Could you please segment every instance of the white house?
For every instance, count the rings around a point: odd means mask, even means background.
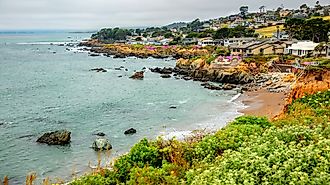
[[[285,54],[290,54],[295,56],[299,56],[302,57],[307,55],[308,54],[312,54],[318,44],[311,41],[298,41],[297,43],[291,44],[293,45],[285,49]]]

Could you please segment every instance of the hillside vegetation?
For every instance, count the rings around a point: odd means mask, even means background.
[[[144,139],[134,146],[128,154],[117,159],[112,170],[99,170],[93,174],[74,181],[71,185],[92,184],[197,184],[305,184],[327,184],[330,180],[330,124],[329,120],[330,112],[330,91],[328,90],[295,100],[281,118],[275,121],[269,121],[265,118],[259,117],[244,116],[238,118],[227,126],[214,134],[201,137],[191,138],[184,142],[174,140],[168,141],[161,140],[151,141]]]

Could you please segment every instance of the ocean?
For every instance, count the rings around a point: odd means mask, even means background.
[[[133,80],[128,78],[138,69],[153,67],[175,67],[175,60],[167,59],[139,59],[132,57],[124,59],[117,59],[102,56],[92,57],[85,52],[78,52],[58,43],[64,43],[77,42],[91,35],[86,33],[54,32],[41,32],[11,33],[0,33],[0,160],[0,179],[7,175],[11,184],[22,184],[25,180],[27,174],[35,171],[39,180],[48,177],[52,179],[58,178],[67,181],[78,175],[82,175],[90,169],[88,165],[97,165],[98,153],[93,151],[90,147],[98,132],[103,132],[110,141],[113,147],[110,158],[103,161],[108,163],[112,158],[129,151],[129,148],[143,138],[155,139],[159,136],[171,137],[175,136],[179,137],[197,129],[204,129],[213,130],[223,127],[229,121],[241,114],[237,112],[241,105],[230,100],[238,94],[234,92],[214,91],[204,89],[199,82],[160,78],[160,75],[146,70],[144,80]],[[72,132],[71,144],[67,146],[50,146],[35,142],[44,132],[66,129]],[[128,136],[124,135],[124,131],[130,128],[136,128],[137,134]],[[89,69],[101,67],[107,69],[107,73],[98,73]],[[123,66],[129,71],[114,69]],[[178,108],[170,109],[171,105]]]

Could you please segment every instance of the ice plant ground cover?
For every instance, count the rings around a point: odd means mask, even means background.
[[[81,178],[71,183],[72,185],[89,184],[204,184],[327,184],[330,180],[330,124],[329,120],[330,112],[330,90],[297,99],[290,105],[287,112],[275,121],[269,121],[265,118],[259,117],[244,116],[238,118],[227,126],[214,134],[201,137],[189,138],[184,143],[175,140],[165,141],[160,139],[156,141],[149,141],[145,139],[136,144],[127,155],[120,157],[114,164],[113,170],[99,170],[93,174]]]

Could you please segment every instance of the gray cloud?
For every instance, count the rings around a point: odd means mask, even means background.
[[[205,19],[218,17],[228,15],[232,13],[236,13],[241,5],[248,5],[251,11],[256,11],[261,5],[265,5],[269,9],[274,9],[278,7],[282,4],[288,8],[296,8],[303,3],[303,2],[295,0],[258,0],[254,1],[248,0],[0,0],[0,29],[93,29],[97,29],[103,27],[109,27],[118,26],[125,27],[148,26],[157,26],[166,24],[177,21],[190,21],[196,18]],[[316,0],[305,0],[304,2],[310,5],[314,5]],[[328,0],[321,0],[320,3],[327,3]]]

